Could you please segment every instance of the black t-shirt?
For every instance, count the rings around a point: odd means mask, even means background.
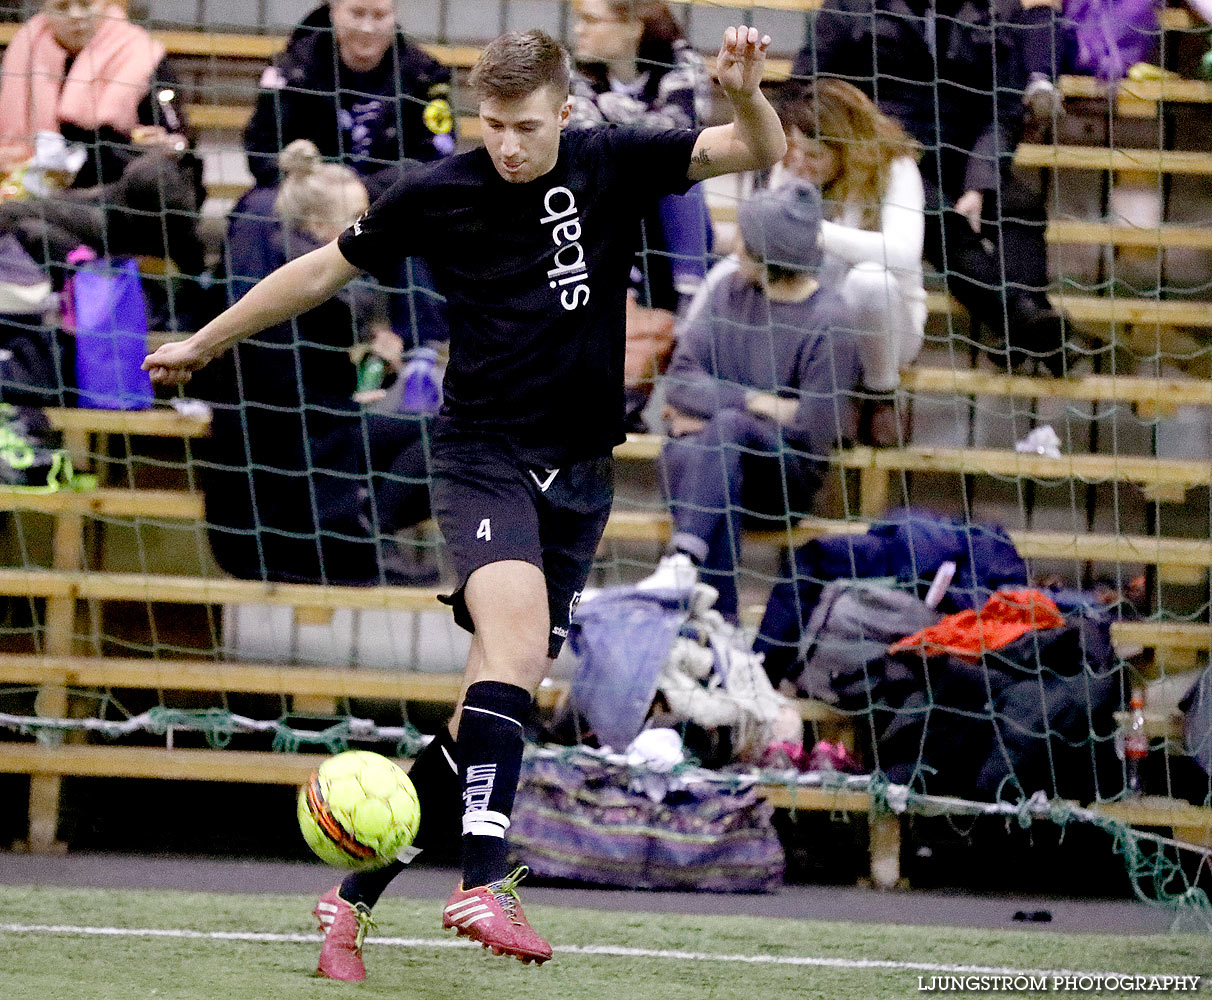
[[[556,464],[607,454],[622,438],[625,297],[639,219],[661,197],[689,189],[687,174],[698,129],[658,131],[635,127],[608,126],[563,132],[557,165],[543,177],[520,185],[502,179],[483,148],[409,172],[338,240],[347,261],[390,283],[404,257],[419,256],[428,260],[437,290],[446,296],[451,334],[450,360],[445,379],[444,422],[457,429],[504,433],[526,459]]]

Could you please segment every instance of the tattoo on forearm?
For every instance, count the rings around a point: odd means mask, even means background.
[[[699,151],[696,155],[691,158],[691,163],[706,166],[710,165],[710,156],[705,148]]]

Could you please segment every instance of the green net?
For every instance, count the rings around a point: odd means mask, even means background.
[[[942,611],[979,610],[1004,581],[1055,598],[1066,636],[971,646],[928,645],[901,685],[867,674],[799,698],[805,761],[817,740],[841,747],[870,777],[764,767],[753,753],[734,775],[691,768],[697,780],[760,781],[770,790],[831,787],[865,792],[878,810],[930,817],[1003,816],[1008,823],[1094,824],[1123,859],[1137,895],[1176,911],[1176,925],[1206,927],[1212,817],[1208,720],[1187,697],[1206,668],[1210,609],[1209,297],[1212,239],[1207,212],[1207,27],[1184,6],[1120,15],[1105,53],[1078,52],[1094,29],[1075,8],[940,9],[912,23],[902,65],[876,42],[857,7],[804,1],[730,8],[698,1],[669,7],[684,44],[634,62],[591,61],[573,107],[579,124],[656,107],[663,127],[726,122],[729,108],[710,76],[721,29],[741,13],[772,35],[768,83],[842,76],[865,91],[916,140],[924,254],[858,262],[835,231],[820,282],[923,338],[893,365],[893,384],[875,384],[875,367],[823,394],[823,437],[701,445],[719,458],[723,493],[669,503],[660,464],[679,373],[662,380],[675,338],[722,304],[746,200],[767,179],[726,176],[701,185],[675,216],[652,215],[637,236],[636,282],[627,333],[631,437],[618,451],[616,502],[589,585],[595,590],[639,581],[696,514],[716,514],[715,562],[702,573],[757,643],[772,681],[796,695],[814,653],[895,639],[879,630],[829,631],[822,609],[856,581],[892,577],[897,595],[923,597],[941,561],[960,564]],[[413,754],[437,704],[453,704],[469,641],[433,598],[452,570],[427,506],[429,426],[447,353],[440,300],[424,262],[410,261],[391,288],[360,280],[347,297],[243,344],[177,399],[155,399],[131,375],[146,347],[184,337],[275,266],[320,239],[278,185],[282,151],[297,137],[316,139],[320,160],[350,164],[356,173],[323,175],[330,227],[359,214],[403,156],[424,161],[478,146],[481,128],[465,78],[482,45],[502,30],[540,26],[585,52],[589,32],[630,24],[627,5],[544,2],[405,4],[388,60],[409,86],[383,94],[371,76],[335,83],[332,21],[306,4],[161,3],[130,7],[166,48],[139,109],[143,144],[101,129],[85,135],[85,166],[101,182],[80,221],[53,190],[56,171],[35,163],[6,177],[7,228],[70,303],[94,265],[66,256],[78,244],[139,263],[147,329],[117,331],[132,343],[97,362],[85,323],[15,305],[20,280],[6,281],[0,387],[4,401],[46,409],[45,440],[75,488],[50,491],[4,478],[0,717],[4,749],[170,745],[320,753],[371,743]],[[914,229],[912,206],[881,204],[879,186],[847,190],[824,183],[828,224],[875,236]],[[819,88],[817,104],[785,87],[781,105],[801,156],[827,146],[862,173],[863,140],[836,136]],[[756,357],[797,332],[773,310],[716,319],[745,325]],[[1133,792],[1123,751],[1133,691],[1143,692],[1147,747]],[[893,418],[893,447],[842,446],[850,413],[857,424]],[[767,489],[728,489],[761,461],[778,471]],[[541,706],[551,708],[577,666],[567,656]],[[908,506],[933,512],[928,531],[888,512]],[[918,41],[936,73],[916,80],[909,69]],[[169,164],[150,168],[147,148],[164,140]],[[127,408],[90,407],[108,388]],[[28,9],[0,28],[6,46]],[[1018,570],[997,577],[1011,548]]]

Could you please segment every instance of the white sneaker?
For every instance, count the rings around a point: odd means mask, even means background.
[[[690,590],[698,581],[698,572],[696,566],[688,555],[679,552],[663,557],[653,573],[636,584],[638,590],[672,590],[677,591]]]

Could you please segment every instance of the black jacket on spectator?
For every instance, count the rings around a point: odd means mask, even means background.
[[[85,129],[70,123],[62,123],[59,130],[70,143],[82,143],[89,147],[89,157],[72,182],[73,188],[89,188],[99,184],[112,183],[120,178],[131,161],[146,151],[132,142],[130,137],[107,125],[97,129]],[[192,144],[194,137],[188,118],[180,81],[169,60],[165,57],[155,68],[149,89],[137,107],[137,120],[141,126],[159,126],[169,133],[182,135]],[[199,180],[198,193],[203,195]]]
[[[979,4],[967,0],[826,0],[814,19],[805,44],[794,61],[793,75],[808,77],[820,75],[844,78],[869,94],[885,114],[899,122],[929,152],[947,146],[969,153],[964,181],[966,189],[993,190],[998,186],[998,157],[1009,156],[1018,142],[1023,116],[1022,94],[1026,84],[1015,24],[1020,5],[1007,0]]]
[[[364,73],[349,70],[339,59],[327,6],[316,10],[296,28],[286,49],[263,76],[256,108],[243,136],[250,169],[259,186],[273,186],[279,182],[277,156],[293,139],[310,139],[325,158],[338,159],[363,174],[370,174],[405,158],[423,161],[438,159],[453,149],[452,133],[435,133],[426,123],[425,111],[431,102],[449,100],[451,72],[400,33],[377,69]],[[342,122],[359,115],[363,117],[356,126],[366,130],[364,141],[356,144]]]

